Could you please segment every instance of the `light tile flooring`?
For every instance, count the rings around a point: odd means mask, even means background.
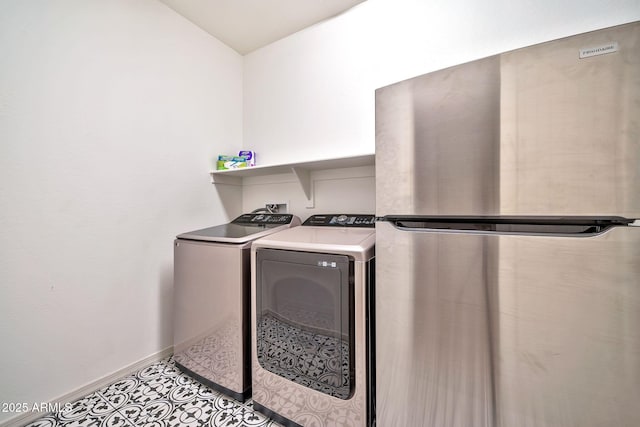
[[[75,402],[71,406],[60,412],[50,414],[29,424],[28,427],[68,426],[89,427],[143,426],[153,427],[168,426],[245,427],[276,427],[280,425],[253,410],[251,400],[241,403],[212,390],[179,371],[171,357],[147,367]]]

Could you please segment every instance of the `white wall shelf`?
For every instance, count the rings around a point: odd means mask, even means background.
[[[220,170],[210,171],[211,181],[214,184],[221,184],[242,185],[242,178],[280,174],[291,173],[295,176],[308,200],[313,200],[313,194],[312,181],[310,175],[311,171],[336,169],[367,166],[373,166],[375,163],[375,154],[336,158],[312,161],[273,165],[268,165],[237,169],[227,170]]]

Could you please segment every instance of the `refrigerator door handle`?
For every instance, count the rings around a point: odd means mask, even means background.
[[[588,237],[602,234],[614,227],[631,225],[634,221],[621,218],[564,218],[560,219],[552,218],[479,218],[472,219],[467,218],[384,218],[390,222],[398,229],[403,231],[424,232],[441,232],[483,234],[539,235],[565,237]]]

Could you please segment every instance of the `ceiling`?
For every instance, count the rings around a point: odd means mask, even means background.
[[[238,52],[243,55],[317,23],[337,15],[366,0],[160,0],[175,11]]]

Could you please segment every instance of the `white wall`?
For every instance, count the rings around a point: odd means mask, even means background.
[[[46,1],[2,0],[0,8],[0,242],[0,402],[46,402],[172,345],[172,238],[179,232],[219,223],[240,212],[241,198],[232,194],[222,200],[207,177],[215,155],[228,149],[239,150],[242,137],[242,57],[155,0],[84,0]],[[0,422],[15,414],[0,413]]]
[[[310,178],[312,185],[312,197],[311,201],[307,199],[301,186],[293,174],[282,174],[269,176],[245,178],[242,186],[243,204],[243,211],[249,212],[257,208],[264,207],[266,203],[287,203],[289,213],[296,215],[303,221],[313,214],[347,213],[356,214],[375,214],[375,173],[373,165],[360,167],[311,171]]]
[[[249,54],[244,59],[244,147],[257,151],[260,164],[269,164],[374,153],[374,89],[434,70],[545,41],[640,19],[640,0],[550,0],[528,1],[496,0],[482,1],[470,0],[368,0],[335,19],[322,23]]]

